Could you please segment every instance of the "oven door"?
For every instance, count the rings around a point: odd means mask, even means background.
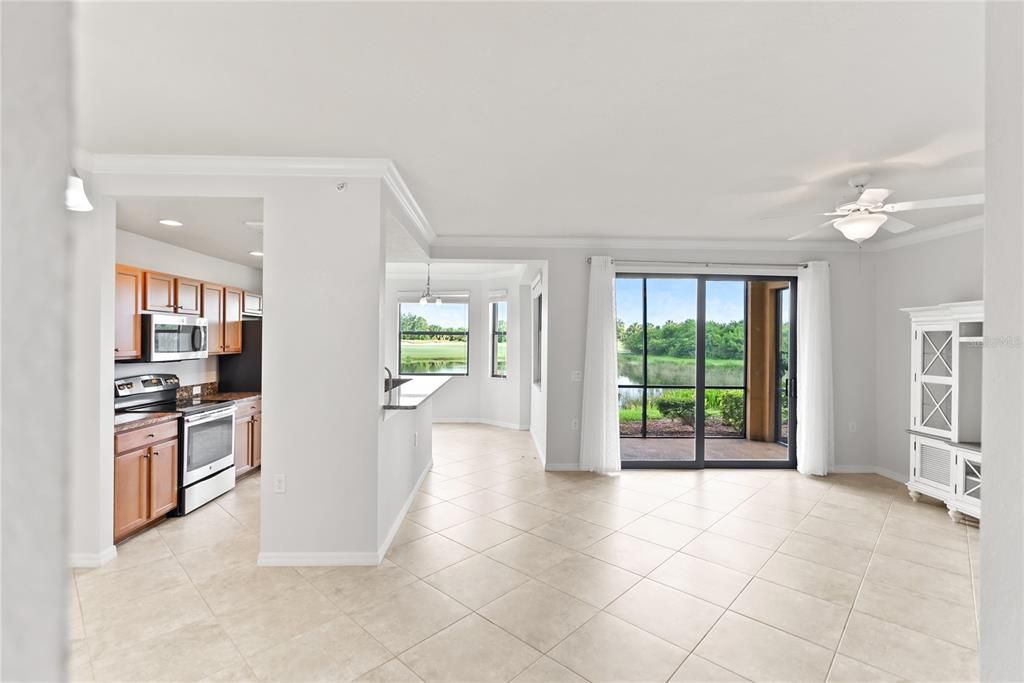
[[[236,409],[233,405],[227,408],[219,409],[184,418],[182,458],[182,485],[186,486],[234,466],[234,424]]]
[[[183,316],[148,314],[144,320],[146,335],[146,361],[166,361],[207,358],[208,350],[207,319],[190,316]]]

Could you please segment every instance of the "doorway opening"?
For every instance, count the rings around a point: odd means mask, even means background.
[[[767,276],[619,274],[616,279],[620,448],[623,467],[796,467],[795,443],[789,438],[795,427],[795,333],[796,277]]]

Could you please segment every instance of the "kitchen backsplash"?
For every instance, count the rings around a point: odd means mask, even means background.
[[[197,386],[201,387],[200,396],[206,396],[217,393],[218,389],[218,383],[214,381],[199,384],[179,386],[176,396],[176,400],[188,400],[194,398],[193,387]]]

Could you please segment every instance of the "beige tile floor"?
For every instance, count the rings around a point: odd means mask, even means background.
[[[434,429],[434,465],[380,568],[256,568],[259,486],[256,477],[187,518],[171,520],[120,546],[117,560],[100,569],[74,573],[70,617],[73,680],[492,681],[891,681],[977,680],[977,530],[952,524],[939,506],[910,503],[901,484],[873,475],[838,475],[818,480],[779,470],[627,471],[616,477],[542,472],[527,434],[482,426],[442,425]]]

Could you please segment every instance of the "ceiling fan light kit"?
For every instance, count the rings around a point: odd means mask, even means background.
[[[883,214],[864,212],[858,212],[837,220],[833,224],[846,238],[859,244],[865,240],[871,238],[886,221],[888,217]]]

